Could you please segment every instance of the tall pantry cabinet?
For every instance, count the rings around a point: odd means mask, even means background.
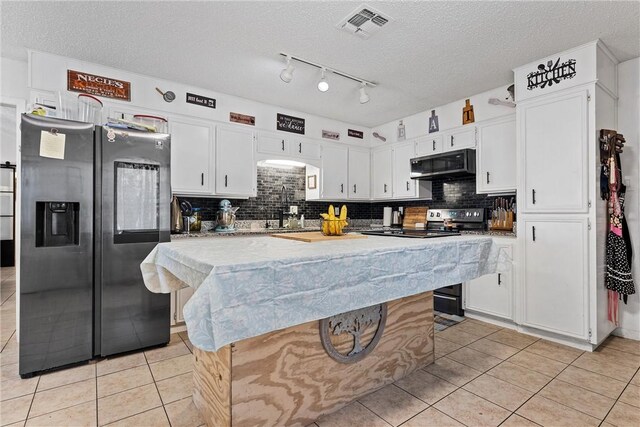
[[[518,177],[518,251],[521,256],[518,276],[516,322],[532,332],[574,342],[586,348],[595,347],[607,337],[615,327],[607,319],[607,295],[604,285],[606,226],[606,205],[599,195],[599,131],[603,128],[615,129],[617,101],[617,60],[601,42],[597,41],[534,62],[515,69]]]

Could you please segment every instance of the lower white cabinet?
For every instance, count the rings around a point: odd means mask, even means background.
[[[217,126],[215,169],[216,183],[216,195],[247,197],[255,195],[256,189],[256,163],[254,159],[254,135],[252,131],[242,128],[223,126]]]
[[[322,166],[320,187],[322,199],[346,199],[348,194],[348,147],[331,144],[324,144],[322,148]]]
[[[585,339],[589,337],[587,316],[589,283],[588,268],[588,221],[586,217],[546,218],[536,214],[535,218],[520,218],[518,222],[519,239],[522,232],[521,254],[523,262],[521,299],[522,311],[521,324],[571,337]]]
[[[472,280],[463,284],[463,288],[465,305],[465,310],[470,310],[479,313],[486,314],[508,320],[514,320],[514,288],[515,280],[514,263],[512,263],[509,270],[505,272],[490,274]],[[515,247],[516,242],[515,238],[494,238],[494,242],[498,245],[500,251],[503,251],[514,261]]]
[[[172,293],[172,315],[171,324],[182,323],[185,321],[183,312],[184,306],[194,293],[196,291],[190,287],[186,287]]]

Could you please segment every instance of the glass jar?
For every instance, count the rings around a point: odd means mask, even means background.
[[[194,208],[192,214],[189,218],[189,225],[190,223],[189,230],[191,232],[200,232],[201,230],[201,222],[202,218],[201,215],[200,208]]]

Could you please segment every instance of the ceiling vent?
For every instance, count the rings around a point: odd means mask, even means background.
[[[387,24],[394,19],[365,4],[363,4],[348,15],[337,24],[336,27],[364,39],[368,39],[374,34],[378,32]]]

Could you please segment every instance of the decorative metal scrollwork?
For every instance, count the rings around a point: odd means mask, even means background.
[[[327,354],[335,360],[342,363],[354,363],[361,360],[369,354],[377,345],[383,333],[386,322],[387,312],[387,305],[385,303],[351,311],[320,320],[319,325],[321,342]],[[346,355],[339,352],[334,346],[331,340],[331,335],[338,336],[344,333],[349,333],[353,338],[353,347]],[[367,345],[363,347],[361,341],[362,335],[368,327],[378,324],[373,338]]]

